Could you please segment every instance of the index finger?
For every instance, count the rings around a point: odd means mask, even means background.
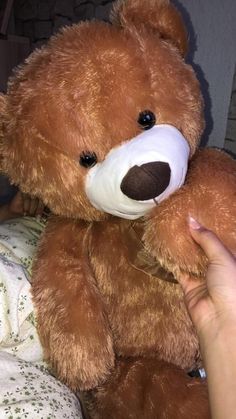
[[[217,236],[216,234],[209,230],[204,227],[191,217],[189,217],[190,232],[193,238],[201,247],[205,253],[208,258],[210,262],[218,262],[223,263],[226,261],[235,261],[234,257],[230,250],[226,248],[222,242]]]

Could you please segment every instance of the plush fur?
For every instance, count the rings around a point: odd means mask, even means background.
[[[209,418],[206,385],[202,380],[190,379],[186,372],[202,365],[196,333],[185,308],[182,291],[177,281],[181,272],[204,278],[208,260],[190,237],[187,225],[187,217],[189,213],[205,225],[214,230],[231,250],[236,250],[236,164],[230,157],[217,150],[196,151],[204,127],[202,99],[198,82],[192,68],[183,61],[187,48],[187,35],[180,15],[168,0],[147,0],[143,8],[143,0],[124,0],[116,2],[112,15],[112,25],[96,21],[82,23],[65,29],[40,50],[35,51],[11,79],[6,97],[1,99],[2,170],[26,192],[40,197],[55,215],[50,219],[40,244],[34,269],[32,291],[38,319],[38,329],[47,360],[59,378],[75,390],[83,391],[85,406],[92,418]],[[189,145],[190,157],[188,173],[184,186],[149,212],[146,216],[133,221],[112,216],[94,207],[86,195],[85,186],[88,169],[80,165],[80,156],[89,151],[97,154],[98,162],[103,162],[109,152],[142,132],[138,119],[140,113],[148,108],[156,115],[156,124],[168,124],[174,126],[183,134]]]
[[[177,419],[190,418],[196,419],[210,417],[209,411],[206,410],[207,402],[207,394],[206,383],[201,383],[199,380],[187,377],[184,371],[162,361],[155,359],[132,358],[124,360],[118,359],[112,381],[109,378],[104,385],[98,387],[95,391],[88,393],[84,400],[84,404],[88,407],[88,411],[92,413],[92,417],[96,418],[114,418],[119,419],[130,418],[134,419],[138,417],[146,419],[153,418],[173,418]],[[115,394],[115,397],[107,397],[107,393],[111,395]],[[168,395],[172,395],[171,400]]]

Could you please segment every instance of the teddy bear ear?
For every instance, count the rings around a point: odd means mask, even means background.
[[[6,104],[6,96],[2,93],[0,93],[0,115],[3,114]]]
[[[4,94],[0,93],[0,139],[2,138],[3,122],[3,118],[5,114],[6,110],[6,96]]]
[[[124,28],[135,27],[137,31],[142,27],[150,28],[151,31],[157,32],[162,39],[169,41],[178,48],[182,56],[187,55],[188,45],[188,38],[186,29],[181,15],[175,7],[171,4],[169,0],[117,0],[114,4],[111,14],[111,22]]]
[[[3,135],[3,118],[6,111],[6,99],[5,95],[4,95],[0,93],[0,173],[2,170],[2,153]]]

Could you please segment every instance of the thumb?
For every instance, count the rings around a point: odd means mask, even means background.
[[[216,234],[202,226],[200,223],[190,216],[188,220],[190,229],[190,233],[194,240],[198,243],[205,253],[211,263],[216,263],[225,264],[226,261],[230,261],[234,260],[232,253],[225,247]]]

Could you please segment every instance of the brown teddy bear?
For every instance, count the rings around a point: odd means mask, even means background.
[[[65,29],[40,50],[36,50],[10,81],[7,95],[2,102],[2,168],[24,192],[37,196],[56,214],[49,221],[39,249],[34,269],[32,291],[38,319],[38,329],[46,358],[59,378],[75,390],[83,391],[86,412],[94,418],[154,418],[209,418],[206,383],[191,377],[186,373],[202,365],[196,333],[187,313],[178,279],[181,273],[204,277],[207,265],[207,259],[191,238],[187,226],[187,218],[190,213],[206,226],[214,230],[229,248],[236,249],[236,167],[234,161],[222,152],[215,150],[196,151],[204,127],[202,99],[198,82],[192,68],[184,62],[187,46],[187,35],[180,14],[167,0],[124,0],[114,3],[111,24],[95,21],[82,23]]]

